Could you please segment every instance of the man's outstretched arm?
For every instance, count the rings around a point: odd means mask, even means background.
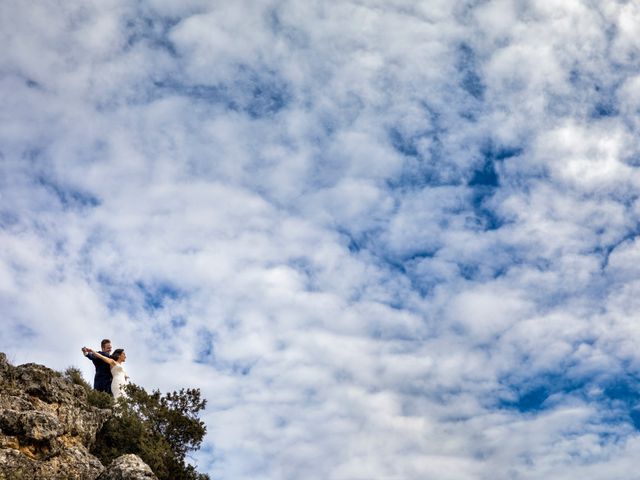
[[[82,352],[85,357],[92,361],[94,360],[93,354],[92,353],[88,351],[87,347],[82,347]]]

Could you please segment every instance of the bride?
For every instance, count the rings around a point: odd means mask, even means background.
[[[111,391],[116,400],[121,396],[125,395],[124,388],[129,379],[129,378],[122,364],[126,361],[126,354],[124,349],[119,348],[114,351],[111,357],[105,356],[88,348],[87,351],[93,353],[94,356],[109,364],[112,376]]]

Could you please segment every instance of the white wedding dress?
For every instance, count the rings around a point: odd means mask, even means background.
[[[125,394],[124,387],[127,383],[129,378],[122,364],[121,363],[117,363],[111,366],[112,381],[111,385],[111,389],[114,399],[117,399]]]

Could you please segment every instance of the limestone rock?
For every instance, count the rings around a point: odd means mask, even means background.
[[[4,480],[33,479],[62,480],[79,480],[94,479],[105,469],[97,458],[87,452],[86,448],[76,447],[71,447],[46,460],[37,460],[20,450],[9,448],[0,449],[0,479]]]
[[[150,469],[137,455],[124,455],[115,459],[107,469],[90,451],[99,430],[113,413],[111,409],[101,409],[90,405],[84,388],[69,381],[59,373],[44,366],[31,363],[15,367],[8,363],[5,354],[0,351],[0,480],[30,480],[35,479],[60,480],[158,480]]]
[[[112,414],[111,410],[99,409],[88,404],[85,389],[65,379],[61,374],[41,365],[27,364],[14,367],[8,363],[4,354],[0,352],[0,480],[29,479],[96,479],[105,468],[98,459],[88,452],[99,429]]]
[[[116,458],[102,474],[98,478],[98,480],[158,480],[149,467],[137,455],[131,454],[127,454]]]
[[[50,440],[61,435],[64,431],[62,425],[56,416],[48,412],[32,411],[18,411],[6,409],[0,412],[0,427],[4,433],[24,437],[28,439],[37,441]]]

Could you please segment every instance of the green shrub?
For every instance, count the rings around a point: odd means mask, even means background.
[[[106,393],[95,390],[83,377],[81,371],[75,367],[68,367],[62,375],[65,378],[74,384],[83,387],[87,394],[87,400],[90,405],[100,408],[111,408],[114,406],[113,397]]]
[[[101,408],[114,408],[114,414],[103,426],[96,436],[96,441],[91,451],[105,465],[109,465],[113,460],[121,455],[131,453],[139,455],[149,466],[160,480],[209,480],[209,475],[198,473],[194,467],[186,463],[186,455],[190,452],[198,450],[206,432],[206,427],[197,414],[206,407],[206,400],[201,399],[200,389],[183,389],[162,395],[158,389],[149,393],[143,388],[132,383],[125,387],[127,395],[114,402],[112,395],[97,391],[84,379],[80,370],[75,367],[70,367],[61,375],[75,385],[79,385],[86,391],[88,404]]]
[[[206,400],[202,400],[198,389],[184,389],[162,395],[158,390],[148,393],[140,386],[132,384],[126,386],[127,397],[122,397],[117,402],[115,415],[107,421],[98,435],[92,452],[106,465],[122,454],[133,453],[139,455],[150,467],[160,480],[209,480],[207,475],[198,473],[193,466],[187,464],[185,460],[187,453],[198,449],[206,432],[206,426],[198,417],[198,413],[205,408]]]
[[[80,370],[76,367],[70,366],[62,373],[63,377],[70,381],[74,384],[82,386],[86,390],[92,390],[92,388],[88,382],[84,379]]]

